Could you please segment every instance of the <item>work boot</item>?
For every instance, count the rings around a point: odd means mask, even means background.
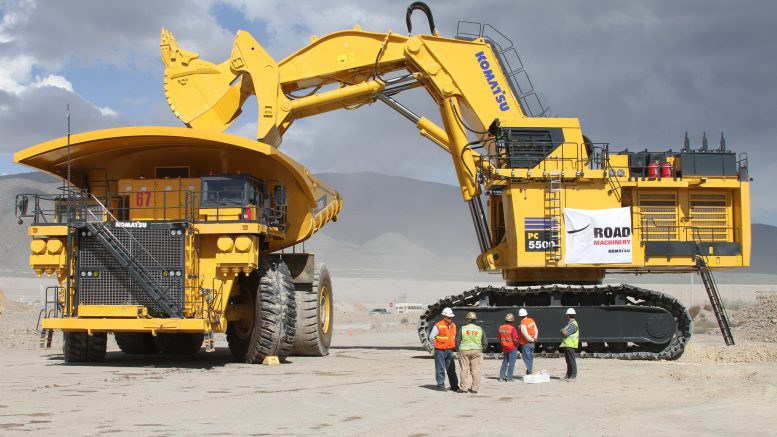
[[[446,388],[443,386],[437,386],[436,389],[438,391],[442,391],[442,392],[446,391]]]

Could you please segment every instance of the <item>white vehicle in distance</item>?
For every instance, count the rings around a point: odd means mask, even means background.
[[[400,314],[411,312],[422,312],[426,309],[427,305],[416,303],[396,303],[395,306],[395,313]]]

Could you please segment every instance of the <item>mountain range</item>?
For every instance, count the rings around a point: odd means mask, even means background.
[[[345,203],[336,223],[329,224],[304,245],[304,250],[316,252],[318,260],[327,263],[334,274],[349,277],[405,277],[435,279],[471,279],[483,281],[499,281],[500,277],[478,273],[474,260],[478,252],[478,248],[468,208],[462,200],[457,187],[449,185],[375,173],[322,173],[317,176],[341,192]],[[55,193],[61,183],[42,173],[25,173],[0,177],[0,248],[6,255],[5,262],[0,268],[0,273],[7,275],[31,275],[28,265],[29,238],[26,233],[26,226],[18,226],[14,211],[16,193]],[[753,224],[751,267],[737,272],[774,275],[777,257],[777,227],[765,224]],[[302,244],[295,250],[303,250]]]

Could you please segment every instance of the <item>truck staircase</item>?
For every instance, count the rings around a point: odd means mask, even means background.
[[[181,314],[175,310],[162,286],[155,281],[148,271],[135,257],[132,253],[121,241],[117,236],[113,234],[103,221],[96,216],[92,211],[87,210],[93,220],[87,220],[86,225],[89,231],[96,237],[99,242],[118,262],[132,277],[137,283],[159,306],[170,318],[180,318]],[[109,212],[96,198],[92,197],[92,199],[102,206],[103,212],[107,217],[112,217]]]
[[[545,225],[547,234],[545,239],[550,243],[545,250],[545,257],[546,265],[557,265],[561,258],[561,202],[562,180],[562,172],[558,171],[548,172],[548,184],[545,196]]]
[[[719,327],[727,346],[734,345],[734,339],[731,331],[729,319],[724,306],[721,301],[715,281],[706,261],[700,253],[696,255],[696,262],[697,270],[701,278],[706,290]],[[697,250],[699,249],[697,245]]]
[[[57,286],[51,286],[46,288],[43,302],[44,306],[39,313],[36,327],[40,334],[40,338],[39,347],[41,350],[50,349],[52,345],[53,335],[53,329],[43,329],[40,322],[45,318],[52,318],[61,317],[62,310],[62,306],[59,302],[58,298],[61,287]]]

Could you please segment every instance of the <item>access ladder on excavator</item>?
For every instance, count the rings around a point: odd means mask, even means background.
[[[729,319],[724,306],[721,301],[715,281],[706,261],[702,255],[698,254],[696,257],[697,270],[701,278],[706,290],[719,327],[727,346],[734,345],[734,339],[731,331]]]

